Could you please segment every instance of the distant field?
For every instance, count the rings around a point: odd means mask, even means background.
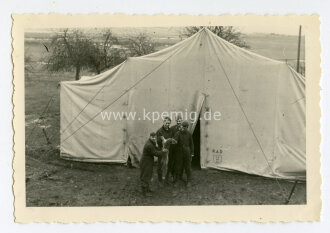
[[[297,59],[298,40],[297,36],[276,35],[268,34],[252,34],[246,36],[245,39],[247,43],[251,48],[249,50],[255,53],[277,60],[293,59]],[[305,54],[305,40],[302,36],[301,45],[301,60],[304,60]]]
[[[263,56],[277,60],[285,61],[293,67],[296,68],[296,64],[298,44],[298,36],[271,34],[259,34],[244,34],[243,38],[250,47],[248,50]],[[113,29],[113,33],[119,37],[119,41],[123,43],[130,35],[135,35],[141,32],[147,32],[152,38],[156,45],[156,50],[160,50],[179,42],[185,38],[180,36],[180,32],[182,32],[183,28],[169,29],[156,28],[155,30],[149,29],[142,29],[138,30],[133,28],[124,30],[117,29]],[[52,35],[54,35],[54,31],[42,31],[41,33],[33,32],[29,32],[25,34],[25,54],[31,57],[32,61],[39,63],[45,63],[47,60],[48,53],[45,46],[49,46]],[[305,38],[302,36],[301,45],[301,66],[304,67],[305,53]],[[87,31],[88,34],[96,31]]]

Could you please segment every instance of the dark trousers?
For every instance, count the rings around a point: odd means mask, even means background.
[[[163,152],[161,156],[159,158],[158,156],[157,168],[158,180],[161,181],[165,179],[167,174],[168,164],[168,159],[169,161],[168,155],[169,157],[169,152]]]
[[[190,182],[191,180],[191,155],[190,148],[185,146],[184,146],[179,149],[177,155],[176,153],[175,166],[175,181],[176,181],[182,177],[183,171],[186,173],[187,178],[187,182]]]
[[[151,181],[153,172],[153,165],[154,161],[153,157],[142,157],[140,163],[140,178],[142,189],[149,189],[149,185]]]
[[[174,146],[172,144],[169,150],[168,161],[168,166],[167,170],[166,179],[168,180],[171,175],[174,179],[175,173],[175,160],[176,152],[177,148]]]

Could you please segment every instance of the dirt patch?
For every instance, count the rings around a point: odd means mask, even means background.
[[[160,186],[157,180],[156,171],[154,171],[152,186],[154,192],[152,198],[144,198],[140,192],[139,169],[135,168],[131,169],[123,165],[109,164],[88,163],[69,161],[59,158],[59,149],[52,147],[46,147],[27,151],[26,162],[26,206],[116,206],[165,205],[246,205],[283,204],[290,193],[293,183],[286,181],[279,181],[283,191],[279,187],[276,180],[239,173],[227,172],[209,169],[203,170],[193,170],[193,178],[192,187],[187,189],[182,181],[176,188],[172,185]],[[306,184],[299,182],[289,204],[306,204]]]

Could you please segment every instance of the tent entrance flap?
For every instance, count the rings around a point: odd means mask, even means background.
[[[201,169],[200,158],[200,136],[201,138],[200,129],[200,117],[199,115],[198,120],[195,126],[192,137],[193,137],[194,149],[194,157],[192,157],[192,164],[191,162],[192,167],[197,169]]]
[[[201,133],[200,124],[201,116],[206,99],[207,95],[203,93],[201,93],[198,97],[197,102],[196,110],[197,109],[195,116],[196,115],[198,115],[198,118],[194,120],[192,125],[191,126],[190,131],[192,134],[194,146],[194,156],[192,159],[191,164],[193,168],[201,169],[200,155],[201,145]]]

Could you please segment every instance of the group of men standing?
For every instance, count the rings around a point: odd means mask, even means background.
[[[171,119],[168,117],[164,118],[163,125],[156,133],[152,132],[144,146],[142,157],[140,163],[140,177],[143,196],[151,196],[150,182],[151,182],[153,171],[154,157],[158,158],[157,170],[159,185],[169,184],[173,182],[175,187],[179,179],[183,180],[183,172],[185,172],[187,178],[186,183],[187,187],[191,187],[191,159],[194,155],[194,146],[192,136],[188,130],[189,124],[186,120],[182,122],[182,119],[179,115],[176,120],[176,125],[170,127],[171,123]]]

